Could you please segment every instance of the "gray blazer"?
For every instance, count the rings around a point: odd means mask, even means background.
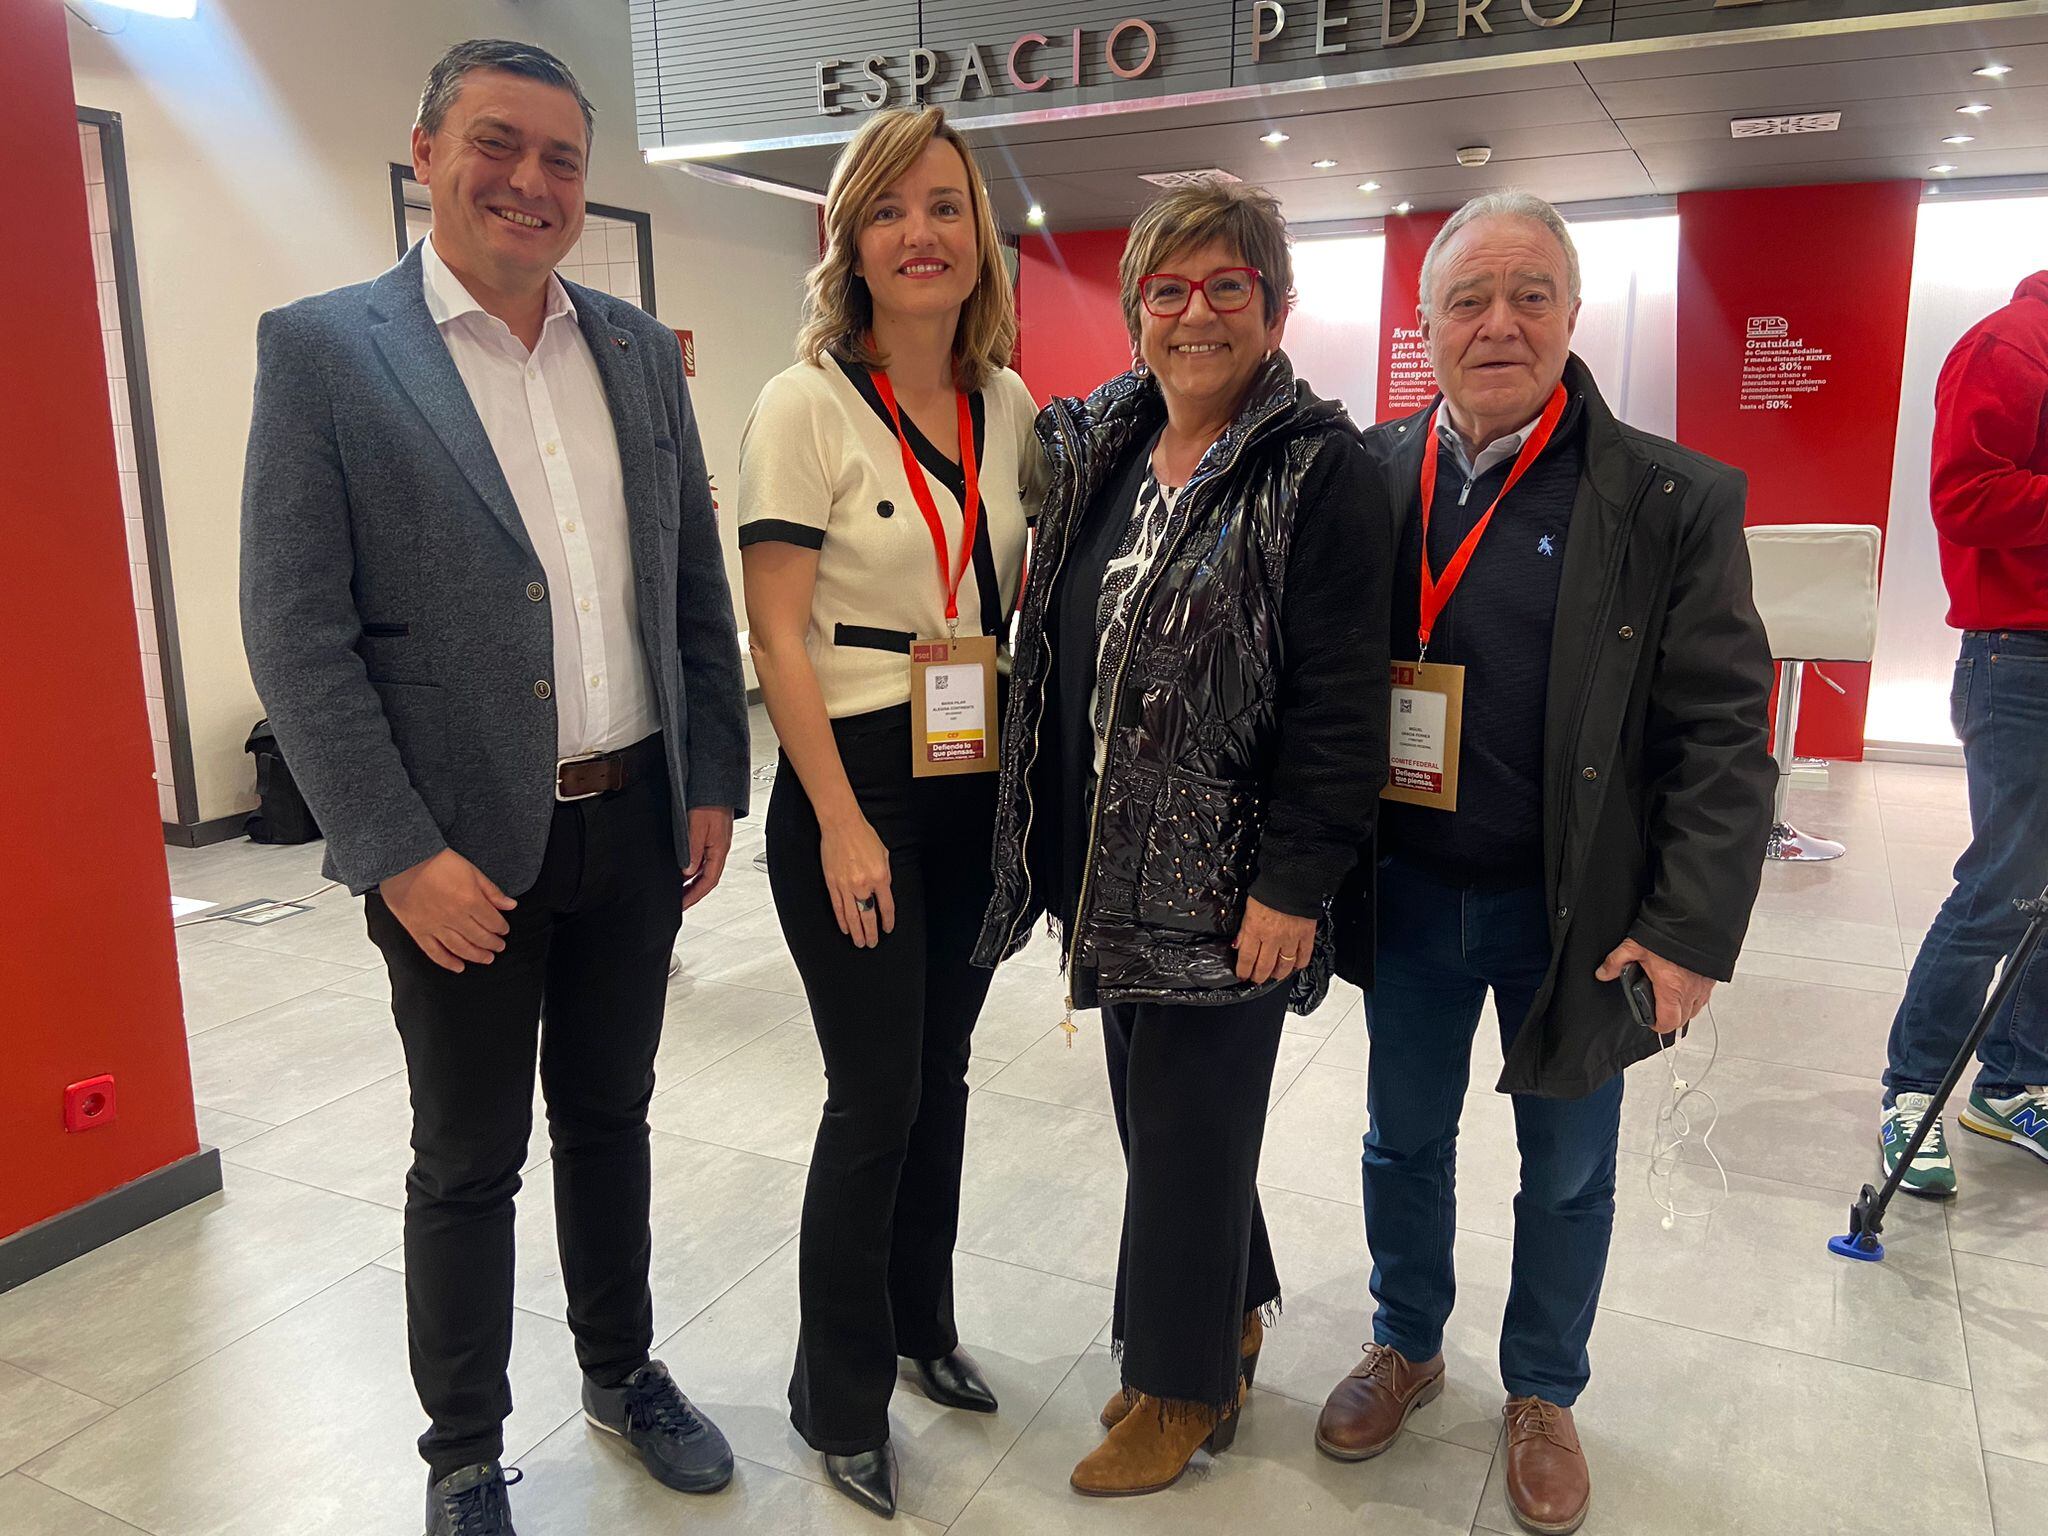
[[[552,818],[557,739],[552,629],[542,570],[476,409],[426,306],[418,246],[383,276],[265,313],[258,327],[258,371],[242,508],[241,613],[250,670],[280,746],[327,838],[326,874],[359,893],[451,846],[513,896],[537,879]],[[709,487],[676,336],[634,305],[567,283],[616,423],[639,599],[639,621],[667,749],[678,863],[688,864],[687,807],[747,808],[750,758],[738,640]]]

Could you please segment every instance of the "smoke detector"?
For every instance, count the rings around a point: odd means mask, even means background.
[[[1732,139],[1839,131],[1842,113],[1835,111],[1732,119],[1729,125]]]
[[[1460,148],[1456,152],[1456,161],[1460,166],[1468,168],[1479,168],[1489,163],[1492,153],[1490,146],[1479,145]]]
[[[1140,179],[1155,186],[1172,189],[1218,184],[1236,184],[1242,179],[1220,168],[1208,168],[1162,172],[1141,175]]]

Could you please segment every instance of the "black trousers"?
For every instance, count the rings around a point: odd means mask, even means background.
[[[414,1161],[406,1181],[404,1237],[409,1344],[413,1379],[431,1425],[418,1444],[434,1478],[502,1455],[502,1426],[512,1407],[507,1370],[512,1340],[515,1196],[528,1150],[536,1053],[547,1108],[559,1249],[579,1364],[599,1385],[616,1386],[647,1361],[651,1342],[648,1104],[652,1096],[669,961],[680,920],[681,880],[670,823],[670,794],[657,737],[632,749],[648,770],[617,793],[557,806],[540,875],[509,915],[506,949],[490,964],[452,973],[433,965],[375,892],[367,900],[368,932],[387,960],[412,1097]]]
[[[782,930],[802,976],[827,1073],[827,1094],[809,1170],[799,1245],[800,1334],[789,1394],[794,1425],[815,1450],[850,1455],[886,1442],[898,1355],[935,1359],[958,1347],[951,1280],[968,1097],[970,1037],[993,975],[969,960],[992,889],[990,853],[995,807],[996,774],[912,779],[908,707],[833,722],[839,752],[864,814],[889,851],[896,926],[874,949],[857,947],[838,929],[820,864],[820,830],[812,805],[785,757],[774,785],[766,829],[770,882]]]
[[[1155,1397],[1220,1407],[1236,1402],[1243,1315],[1278,1301],[1281,1289],[1255,1187],[1271,1084],[1285,1016],[1286,988],[1244,1002],[1212,1007],[1146,1003],[1105,1005],[1103,1031],[1115,1116],[1127,1163],[1126,1204],[1115,1291],[1113,1329],[1126,1386]]]

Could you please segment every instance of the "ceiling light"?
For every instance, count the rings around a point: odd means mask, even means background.
[[[1929,174],[1945,175],[1952,173],[1958,168],[1954,165],[1945,163],[1928,166]]]
[[[1380,184],[1375,180],[1367,180],[1358,184],[1357,190],[1366,193],[1374,192],[1380,189]]]
[[[1492,153],[1490,146],[1477,145],[1459,148],[1455,153],[1456,164],[1466,168],[1476,168],[1484,166],[1490,161]]]
[[[1988,103],[1974,102],[1961,106],[1956,109],[1959,114],[1977,116],[1988,112],[1993,109]]]
[[[1335,159],[1325,157],[1312,162],[1312,169],[1323,170],[1335,168],[1338,163]]]
[[[1289,141],[1290,136],[1276,128],[1261,136],[1260,141],[1270,146],[1276,146]]]
[[[1946,146],[1958,146],[1965,145],[1975,142],[1974,136],[1965,134],[1959,134],[1944,137],[1941,141]]]
[[[1996,79],[2001,78],[2012,72],[2012,66],[2000,63],[1989,63],[1972,71],[1973,75],[1984,78]]]
[[[1402,201],[1393,206],[1392,212],[1399,215],[1405,215],[1412,211],[1413,207],[1412,203],[1406,201]]]
[[[1035,203],[1029,207],[1025,216],[1027,223],[1035,226],[1042,225],[1046,219],[1046,214],[1042,206]]]

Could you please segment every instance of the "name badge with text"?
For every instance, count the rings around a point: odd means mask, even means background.
[[[1464,676],[1463,665],[1397,661],[1392,664],[1389,745],[1389,780],[1382,798],[1449,811],[1456,811]]]
[[[972,636],[913,642],[911,649],[911,694],[913,717],[913,777],[993,772],[998,768],[996,717],[997,681],[997,645],[994,636]]]

